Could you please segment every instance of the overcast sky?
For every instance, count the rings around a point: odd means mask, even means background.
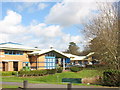
[[[80,45],[81,50],[83,49],[83,45],[86,45],[89,40],[89,38],[85,38],[83,33],[82,31],[83,27],[81,23],[85,21],[94,14],[95,14],[97,10],[95,0],[90,0],[86,2],[83,1],[85,0],[80,0],[80,2],[69,2],[69,0],[62,0],[59,2],[25,2],[27,0],[22,0],[23,2],[1,2],[0,4],[2,4],[2,7],[0,7],[0,12],[2,17],[0,19],[0,43],[5,42],[11,42],[20,43],[25,45],[34,47],[36,46],[40,48],[41,49],[50,48],[48,47],[52,46],[56,49],[63,51],[66,49],[71,41],[75,42],[79,47]],[[79,27],[79,28],[77,27],[78,25]],[[15,1],[17,0],[13,0]]]

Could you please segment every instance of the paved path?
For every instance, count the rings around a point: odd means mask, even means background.
[[[28,86],[28,88],[67,88],[67,85],[53,84],[37,84],[29,83]],[[19,82],[0,82],[0,84],[12,85],[16,85],[22,87],[23,85],[23,83]],[[102,87],[94,86],[83,86],[75,85],[71,87],[74,88],[100,88]]]

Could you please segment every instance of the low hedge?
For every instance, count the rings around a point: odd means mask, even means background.
[[[47,70],[34,70],[32,71],[19,71],[18,74],[20,76],[42,76],[47,74]]]
[[[120,86],[120,71],[116,70],[108,70],[103,72],[103,77],[102,84],[106,86]]]
[[[57,68],[57,73],[62,73],[63,69],[64,68],[61,67]]]
[[[77,72],[83,69],[77,66],[72,66],[74,67],[70,67],[70,70],[73,72]]]
[[[16,75],[18,73],[15,71],[5,71],[1,72],[1,75],[4,76],[9,76]]]
[[[96,64],[92,65],[86,65],[86,67],[84,68],[91,69],[96,69],[100,70],[109,69],[109,67],[104,64]]]
[[[56,69],[47,69],[45,70],[39,70],[27,71],[20,71],[19,70],[18,75],[23,77],[26,76],[43,76],[49,74],[55,74],[56,73]]]
[[[57,69],[47,69],[47,74],[55,74],[57,71]]]

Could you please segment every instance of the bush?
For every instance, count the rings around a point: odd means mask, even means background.
[[[70,70],[73,72],[77,72],[81,70],[81,68],[76,66],[72,66],[74,67],[70,67]]]
[[[20,76],[42,76],[47,74],[47,70],[34,70],[32,71],[19,71],[18,74]]]
[[[3,76],[8,76],[17,75],[17,72],[15,71],[2,71],[1,74]]]
[[[57,73],[62,73],[63,69],[64,68],[61,67],[57,68]]]
[[[21,71],[30,71],[30,67],[25,66],[25,67],[22,68]]]
[[[103,85],[108,86],[120,86],[120,71],[116,70],[106,70],[108,71],[104,71],[103,74],[103,81],[102,79]]]
[[[100,70],[109,69],[109,67],[104,64],[95,64],[93,65],[86,65],[86,68],[91,69],[95,69]]]
[[[56,69],[47,69],[47,74],[54,74],[58,71]]]
[[[2,76],[12,76],[12,71],[3,71],[2,74]]]
[[[14,71],[13,70],[12,75],[17,75],[17,73],[18,72]]]

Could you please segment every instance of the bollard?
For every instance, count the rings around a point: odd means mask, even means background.
[[[72,89],[72,84],[70,83],[68,83],[67,86],[67,90],[72,90],[71,87]]]
[[[28,88],[28,81],[26,80],[24,81],[23,82],[23,89],[26,90],[24,89]]]
[[[16,76],[18,77],[18,72],[16,72]]]

